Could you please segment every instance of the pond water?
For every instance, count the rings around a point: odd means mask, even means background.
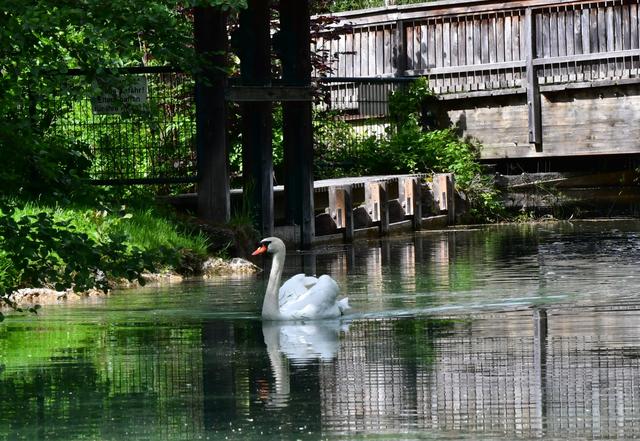
[[[547,439],[640,438],[640,222],[636,221],[560,223],[464,229],[319,248],[309,253],[289,253],[285,276],[305,271],[331,274],[350,298],[353,313],[339,321],[279,325],[262,323],[259,316],[266,280],[263,276],[186,282],[178,285],[115,293],[106,299],[76,305],[47,307],[38,315],[13,315],[0,325],[0,440],[21,440],[380,439]]]

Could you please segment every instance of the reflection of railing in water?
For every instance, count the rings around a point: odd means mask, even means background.
[[[549,314],[549,336],[545,335],[547,315],[545,311],[511,313],[506,317],[489,315],[478,317],[469,325],[457,325],[453,335],[409,336],[398,332],[395,326],[401,319],[353,322],[334,365],[320,371],[323,417],[335,432],[396,433],[408,430],[451,430],[518,437],[570,437],[587,438],[617,435],[629,439],[639,435],[633,423],[639,416],[640,394],[635,386],[640,380],[640,360],[636,346],[612,348],[612,341],[597,335],[597,329],[585,330],[585,322],[574,322],[571,327],[555,326],[553,313]],[[401,350],[408,344],[423,347],[425,343],[433,348],[432,358],[402,358]],[[638,323],[638,311],[617,315],[603,320],[623,330]],[[637,336],[629,336],[626,342],[613,342],[614,346],[630,344]],[[562,321],[564,312],[558,312],[557,321]],[[595,334],[579,336],[575,334],[591,332]]]

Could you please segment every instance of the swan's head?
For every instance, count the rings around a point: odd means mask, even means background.
[[[258,247],[252,254],[253,256],[265,253],[274,254],[279,252],[283,252],[286,250],[284,242],[280,239],[276,237],[268,237],[261,240]]]

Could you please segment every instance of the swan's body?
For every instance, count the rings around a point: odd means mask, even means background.
[[[335,318],[341,316],[345,310],[349,309],[348,299],[336,300],[340,290],[336,282],[329,276],[323,275],[318,278],[297,274],[280,286],[281,279],[286,253],[286,247],[280,239],[273,237],[262,239],[259,247],[252,255],[268,253],[273,255],[273,262],[263,304],[262,317],[268,320],[306,320]]]

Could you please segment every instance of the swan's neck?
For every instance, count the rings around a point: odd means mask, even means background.
[[[273,260],[266,292],[263,303],[262,316],[263,318],[271,320],[276,320],[280,319],[279,298],[279,290],[281,283],[281,276],[283,269],[285,258],[285,251],[279,251],[273,255]]]

